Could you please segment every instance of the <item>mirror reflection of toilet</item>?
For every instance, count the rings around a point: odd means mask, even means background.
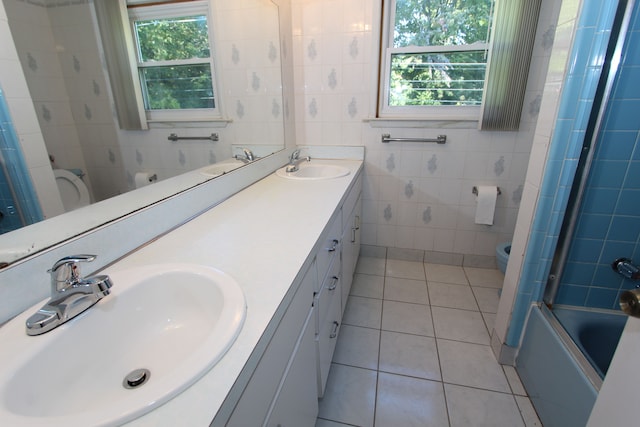
[[[90,198],[88,190],[83,181],[75,174],[65,169],[54,169],[53,171],[65,210],[67,212],[90,204]]]

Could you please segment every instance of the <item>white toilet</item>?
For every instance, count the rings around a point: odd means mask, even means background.
[[[54,174],[64,207],[67,212],[90,204],[90,198],[88,190],[83,181],[76,174],[64,169],[53,169]]]

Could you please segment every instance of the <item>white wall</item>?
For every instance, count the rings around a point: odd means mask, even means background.
[[[216,37],[220,68],[218,77],[219,101],[224,98],[223,115],[231,121],[220,126],[210,123],[172,123],[154,126],[148,131],[123,131],[118,128],[111,99],[109,84],[95,32],[90,2],[71,2],[64,0],[48,0],[44,2],[26,2],[18,0],[6,0],[7,14],[11,18],[23,73],[27,80],[38,120],[46,141],[47,152],[55,157],[55,168],[81,168],[87,175],[84,179],[96,202],[133,189],[135,172],[146,171],[157,174],[159,179],[165,179],[232,156],[232,144],[264,146],[268,155],[274,146],[283,147],[283,132],[282,119],[286,112],[282,100],[281,57],[278,27],[278,10],[271,2],[258,1],[236,2],[213,2],[215,22],[211,24]],[[220,142],[203,141],[171,142],[166,137],[174,132],[182,136],[220,135]],[[0,39],[0,44],[13,49],[12,37]]]
[[[550,49],[545,43],[544,35],[554,23],[544,9],[541,18],[521,124],[520,132],[479,132],[476,123],[427,123],[425,128],[391,127],[387,122],[373,125],[365,122],[375,110],[375,94],[380,5],[380,0],[293,0],[294,57],[296,88],[297,144],[324,145],[365,145],[366,159],[363,201],[363,244],[475,255],[494,256],[496,244],[511,239],[521,199]],[[494,226],[474,225],[475,199],[471,189],[477,185],[498,185],[503,193],[498,199]],[[449,140],[445,146],[431,144],[381,144],[380,137],[384,132],[399,137],[432,137],[445,133]],[[553,1],[547,0],[544,8],[548,9]]]
[[[65,211],[62,204],[50,165],[47,152],[27,85],[9,27],[7,15],[3,3],[0,1],[0,85],[2,89],[12,118],[13,126],[22,146],[22,151],[45,217],[52,217]]]

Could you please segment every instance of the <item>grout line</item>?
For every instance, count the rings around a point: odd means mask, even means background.
[[[390,278],[423,281],[418,279],[399,278],[394,276],[387,276],[387,258],[385,260],[383,276],[359,272],[358,274],[383,278],[382,291],[382,298],[378,298],[350,294],[349,297],[365,298],[382,301],[379,327],[374,327],[342,323],[351,327],[368,329],[379,332],[376,369],[365,368],[354,365],[332,362],[333,364],[376,372],[376,379],[373,406],[373,422],[375,427],[379,378],[381,372],[392,375],[433,382],[441,384],[448,425],[451,426],[451,420],[449,404],[446,393],[445,385],[450,385],[491,392],[512,396],[515,406],[520,409],[515,396],[530,398],[526,396],[516,395],[505,371],[501,364],[501,371],[507,382],[510,391],[506,392],[444,381],[439,346],[440,340],[472,344],[491,348],[490,342],[487,344],[437,337],[432,307],[455,310],[459,310],[481,314],[485,328],[489,330],[484,314],[496,314],[481,311],[477,296],[471,291],[479,310],[474,310],[434,305],[429,295],[429,304],[393,300],[385,298],[386,280]],[[435,342],[439,368],[440,380],[419,377],[391,372],[380,369],[380,360],[382,341],[382,332],[389,332],[425,338],[433,338]],[[385,301],[398,303],[419,305],[429,307],[429,314],[433,328],[433,336],[382,329]],[[466,270],[462,267],[467,281],[466,285],[441,282],[446,284],[472,287]],[[423,261],[424,281],[428,291],[428,282],[426,272],[426,265]],[[476,286],[482,288],[490,288],[498,290],[498,288],[487,286]],[[321,419],[338,422],[340,421],[317,417]],[[519,411],[524,420],[523,411]]]
[[[434,332],[434,337],[436,350],[436,354],[438,359],[438,367],[442,385],[441,386],[447,420],[448,425],[451,426],[451,420],[449,408],[449,403],[447,398],[446,391],[444,385],[444,379],[439,347],[438,340],[436,336],[435,324],[434,319],[433,311],[430,306],[429,312]],[[423,263],[424,272],[426,278],[426,264]],[[431,302],[431,298],[429,298],[430,304]]]

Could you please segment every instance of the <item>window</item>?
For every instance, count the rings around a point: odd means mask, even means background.
[[[428,111],[430,115],[468,115],[478,117],[483,96],[489,46],[489,37],[493,5],[492,0],[390,0],[385,11],[386,24],[383,30],[383,66],[381,72],[380,116],[419,116]]]
[[[182,118],[199,119],[220,117],[215,82],[215,73],[209,24],[208,2],[195,1],[176,5],[168,4],[140,5],[129,8],[129,16],[134,43],[138,74],[144,106],[148,120],[176,120]]]
[[[541,4],[541,0],[511,0],[507,1],[481,0],[385,0],[382,34],[382,44],[377,117],[383,119],[433,119],[478,120],[482,130],[518,130],[524,102]]]

